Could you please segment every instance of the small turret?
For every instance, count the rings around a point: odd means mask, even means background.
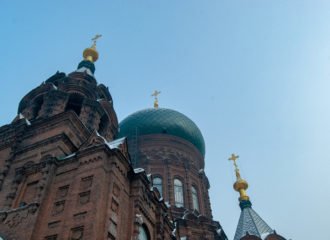
[[[239,200],[239,204],[242,211],[240,217],[237,227],[235,235],[234,240],[258,240],[256,239],[262,240],[266,239],[281,240],[286,240],[282,236],[278,235],[275,231],[271,229],[267,223],[252,209],[252,204],[249,197],[246,192],[248,188],[248,183],[246,180],[242,179],[236,162],[239,157],[238,155],[232,154],[229,160],[233,162],[235,168],[236,180],[233,187],[240,195]]]

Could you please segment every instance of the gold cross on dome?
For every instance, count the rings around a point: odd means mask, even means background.
[[[155,90],[152,94],[151,96],[155,98],[154,103],[154,108],[158,108],[159,104],[158,106],[158,95],[162,92]]]
[[[97,34],[91,39],[93,42],[93,43],[92,47],[96,47],[96,43],[99,38],[103,36],[101,34]]]

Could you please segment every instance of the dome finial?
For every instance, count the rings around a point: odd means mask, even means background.
[[[239,170],[236,162],[239,157],[238,155],[232,154],[230,158],[227,160],[233,161],[234,167],[235,167],[236,181],[233,186],[236,191],[239,192],[240,196],[239,200],[241,201],[243,200],[247,201],[249,200],[249,196],[247,195],[246,190],[248,188],[248,184],[245,180],[241,178]]]
[[[96,43],[98,38],[102,37],[102,35],[98,34],[96,34],[95,37],[94,37],[91,39],[93,42],[92,46],[90,48],[86,48],[83,53],[84,60],[85,60],[89,61],[93,63],[96,62],[99,56],[99,55],[96,49]]]
[[[155,90],[151,96],[155,98],[154,101],[154,107],[156,110],[159,106],[158,101],[158,95],[162,92]]]

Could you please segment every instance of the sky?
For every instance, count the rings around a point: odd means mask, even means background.
[[[220,221],[229,239],[233,239],[239,217],[238,194],[232,187],[235,177],[232,163],[227,160],[232,152],[240,156],[238,163],[242,175],[249,183],[248,193],[254,208],[271,227],[288,239],[330,239],[329,222],[330,209],[329,205],[330,193],[326,186],[330,183],[330,26],[330,1],[312,0],[127,0],[87,1],[83,0],[32,1],[0,0],[1,87],[0,102],[0,126],[10,123],[17,114],[18,103],[24,95],[39,85],[58,70],[68,73],[74,71],[81,60],[83,49],[91,45],[90,39],[98,33],[103,35],[97,45],[100,57],[96,64],[95,76],[98,82],[108,86],[113,98],[115,110],[120,121],[131,113],[153,106],[151,94],[155,89],[160,90],[159,106],[182,112],[198,125],[206,142],[205,170],[211,184],[210,193],[214,219]]]

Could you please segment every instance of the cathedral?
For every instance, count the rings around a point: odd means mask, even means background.
[[[210,184],[204,171],[205,161],[205,143],[201,132],[194,122],[179,111],[158,107],[157,90],[153,95],[155,99],[154,108],[143,109],[129,115],[119,123],[113,105],[113,100],[107,87],[97,82],[94,76],[96,62],[99,55],[96,51],[96,37],[92,46],[84,50],[83,57],[76,70],[68,74],[58,72],[25,95],[19,103],[17,116],[11,123],[0,127],[0,239],[13,240],[59,240],[64,239],[115,240],[228,240],[221,223],[213,219],[209,195]],[[237,179],[233,188],[240,193],[239,204],[241,211],[234,240],[286,240],[278,234],[252,209],[251,202],[246,192],[248,184],[240,175],[236,162],[238,156],[233,154],[230,158],[234,164]]]

